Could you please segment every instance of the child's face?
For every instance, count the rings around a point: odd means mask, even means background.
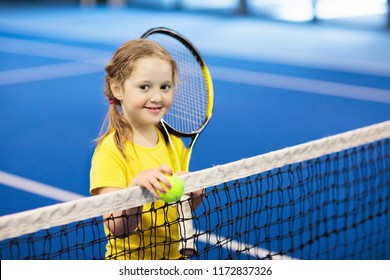
[[[156,125],[168,111],[173,101],[173,81],[171,65],[167,61],[154,57],[138,59],[135,63],[134,68],[129,78],[125,80],[123,87],[119,87],[114,93],[117,99],[121,100],[122,108],[124,116],[134,128],[146,126]]]

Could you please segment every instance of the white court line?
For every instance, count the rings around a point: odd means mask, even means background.
[[[249,46],[242,46],[239,50],[233,46],[226,46],[222,49],[214,44],[209,43],[207,44],[202,44],[202,48],[207,55],[233,57],[244,59],[242,60],[287,64],[295,66],[311,67],[317,69],[327,69],[333,71],[342,71],[360,74],[390,77],[390,63],[378,62],[360,60],[343,58],[335,58],[330,56],[326,56],[294,53],[292,56],[290,52],[260,50],[254,49]],[[79,47],[53,43],[32,41],[19,39],[0,37],[0,51],[3,52],[52,58],[59,59],[84,60],[89,58],[106,57],[111,57],[114,53],[107,51],[98,50],[91,48]]]
[[[52,43],[31,41],[27,40],[6,38],[0,36],[0,52],[4,52],[18,54],[51,58],[58,59],[77,60],[81,60],[104,57],[108,57],[112,56],[112,52],[98,50],[91,48],[78,47]]]
[[[84,196],[68,191],[64,190],[48,185],[28,179],[17,176],[6,172],[0,171],[0,184],[1,184],[31,193],[56,200],[61,202],[70,201],[78,199],[84,198]]]
[[[357,74],[370,75],[386,77],[390,77],[390,63],[387,62],[371,61],[360,59],[341,57],[336,57],[328,55],[311,54],[305,53],[291,52],[276,50],[262,50],[256,49],[256,46],[245,45],[238,48],[234,45],[227,45],[222,48],[209,42],[203,46],[203,47],[208,55],[220,57],[232,57],[243,60],[265,62],[300,67],[304,67],[323,70],[338,71]]]
[[[390,90],[337,83],[312,79],[295,77],[244,70],[215,66],[210,66],[212,77],[214,79],[230,82],[252,85],[283,89],[309,93],[339,97],[361,100],[378,102],[390,104]]]
[[[275,252],[270,251],[263,249],[259,247],[255,248],[251,245],[239,242],[223,236],[218,237],[217,235],[211,234],[200,231],[200,236],[197,238],[204,243],[208,244],[217,244],[223,248],[232,251],[240,251],[247,254],[259,259],[265,259],[269,256],[274,260],[296,260],[296,259],[286,255],[280,255]],[[251,249],[245,249],[249,247]]]
[[[109,61],[109,52],[94,50],[94,49],[39,42],[32,42],[25,40],[4,38],[0,38],[0,51],[62,59],[76,59],[85,58],[82,60],[58,64],[20,69],[7,70],[0,72],[0,85],[5,85],[59,78],[102,72],[105,64]],[[385,103],[390,104],[390,91],[388,90],[318,80],[244,70],[217,66],[210,66],[213,79],[230,82],[275,88],[339,97],[361,100]]]
[[[106,58],[101,58],[103,59],[88,60],[76,62],[70,62],[52,65],[48,65],[21,69],[17,69],[2,71],[0,73],[0,85],[6,85],[46,80],[60,78],[82,75],[87,74],[103,72],[104,70],[104,66],[102,66],[102,61],[107,62]]]
[[[246,70],[215,66],[210,66],[212,78],[217,80],[229,82],[289,90],[338,97],[377,102],[390,104],[390,91],[388,90],[324,81],[319,80],[264,73]],[[103,66],[109,58],[99,58],[75,62],[71,62],[53,65],[11,70],[0,72],[0,85],[6,85],[44,80],[96,73],[103,71]]]

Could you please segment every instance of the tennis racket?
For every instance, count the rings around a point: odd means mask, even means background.
[[[166,49],[177,63],[178,69],[178,84],[174,94],[172,106],[169,111],[160,122],[176,155],[176,160],[179,165],[179,159],[171,140],[169,137],[169,132],[182,138],[186,146],[186,150],[183,171],[188,171],[192,152],[194,146],[196,141],[211,119],[214,99],[212,80],[208,67],[198,51],[189,40],[177,32],[167,28],[160,27],[151,29],[142,35],[141,38],[154,41]],[[192,212],[188,197],[182,199],[180,214],[182,222],[180,225],[180,230],[183,243],[182,249],[187,250],[196,250],[193,244]]]

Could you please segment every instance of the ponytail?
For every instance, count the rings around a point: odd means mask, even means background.
[[[109,100],[109,108],[106,116],[100,131],[99,136],[97,140],[99,145],[103,140],[107,136],[114,133],[114,141],[122,156],[126,159],[127,157],[125,150],[125,146],[127,142],[132,142],[132,134],[133,130],[129,122],[125,118],[122,113],[118,110],[119,102],[112,94],[110,87],[106,87],[106,95],[112,96]]]

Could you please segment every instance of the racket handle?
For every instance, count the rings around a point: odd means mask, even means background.
[[[187,195],[183,195],[180,203],[178,208],[179,220],[179,234],[180,236],[179,251],[182,255],[186,257],[190,257],[196,254],[196,247],[194,243],[194,236],[195,232],[193,226],[192,215],[191,198]]]

